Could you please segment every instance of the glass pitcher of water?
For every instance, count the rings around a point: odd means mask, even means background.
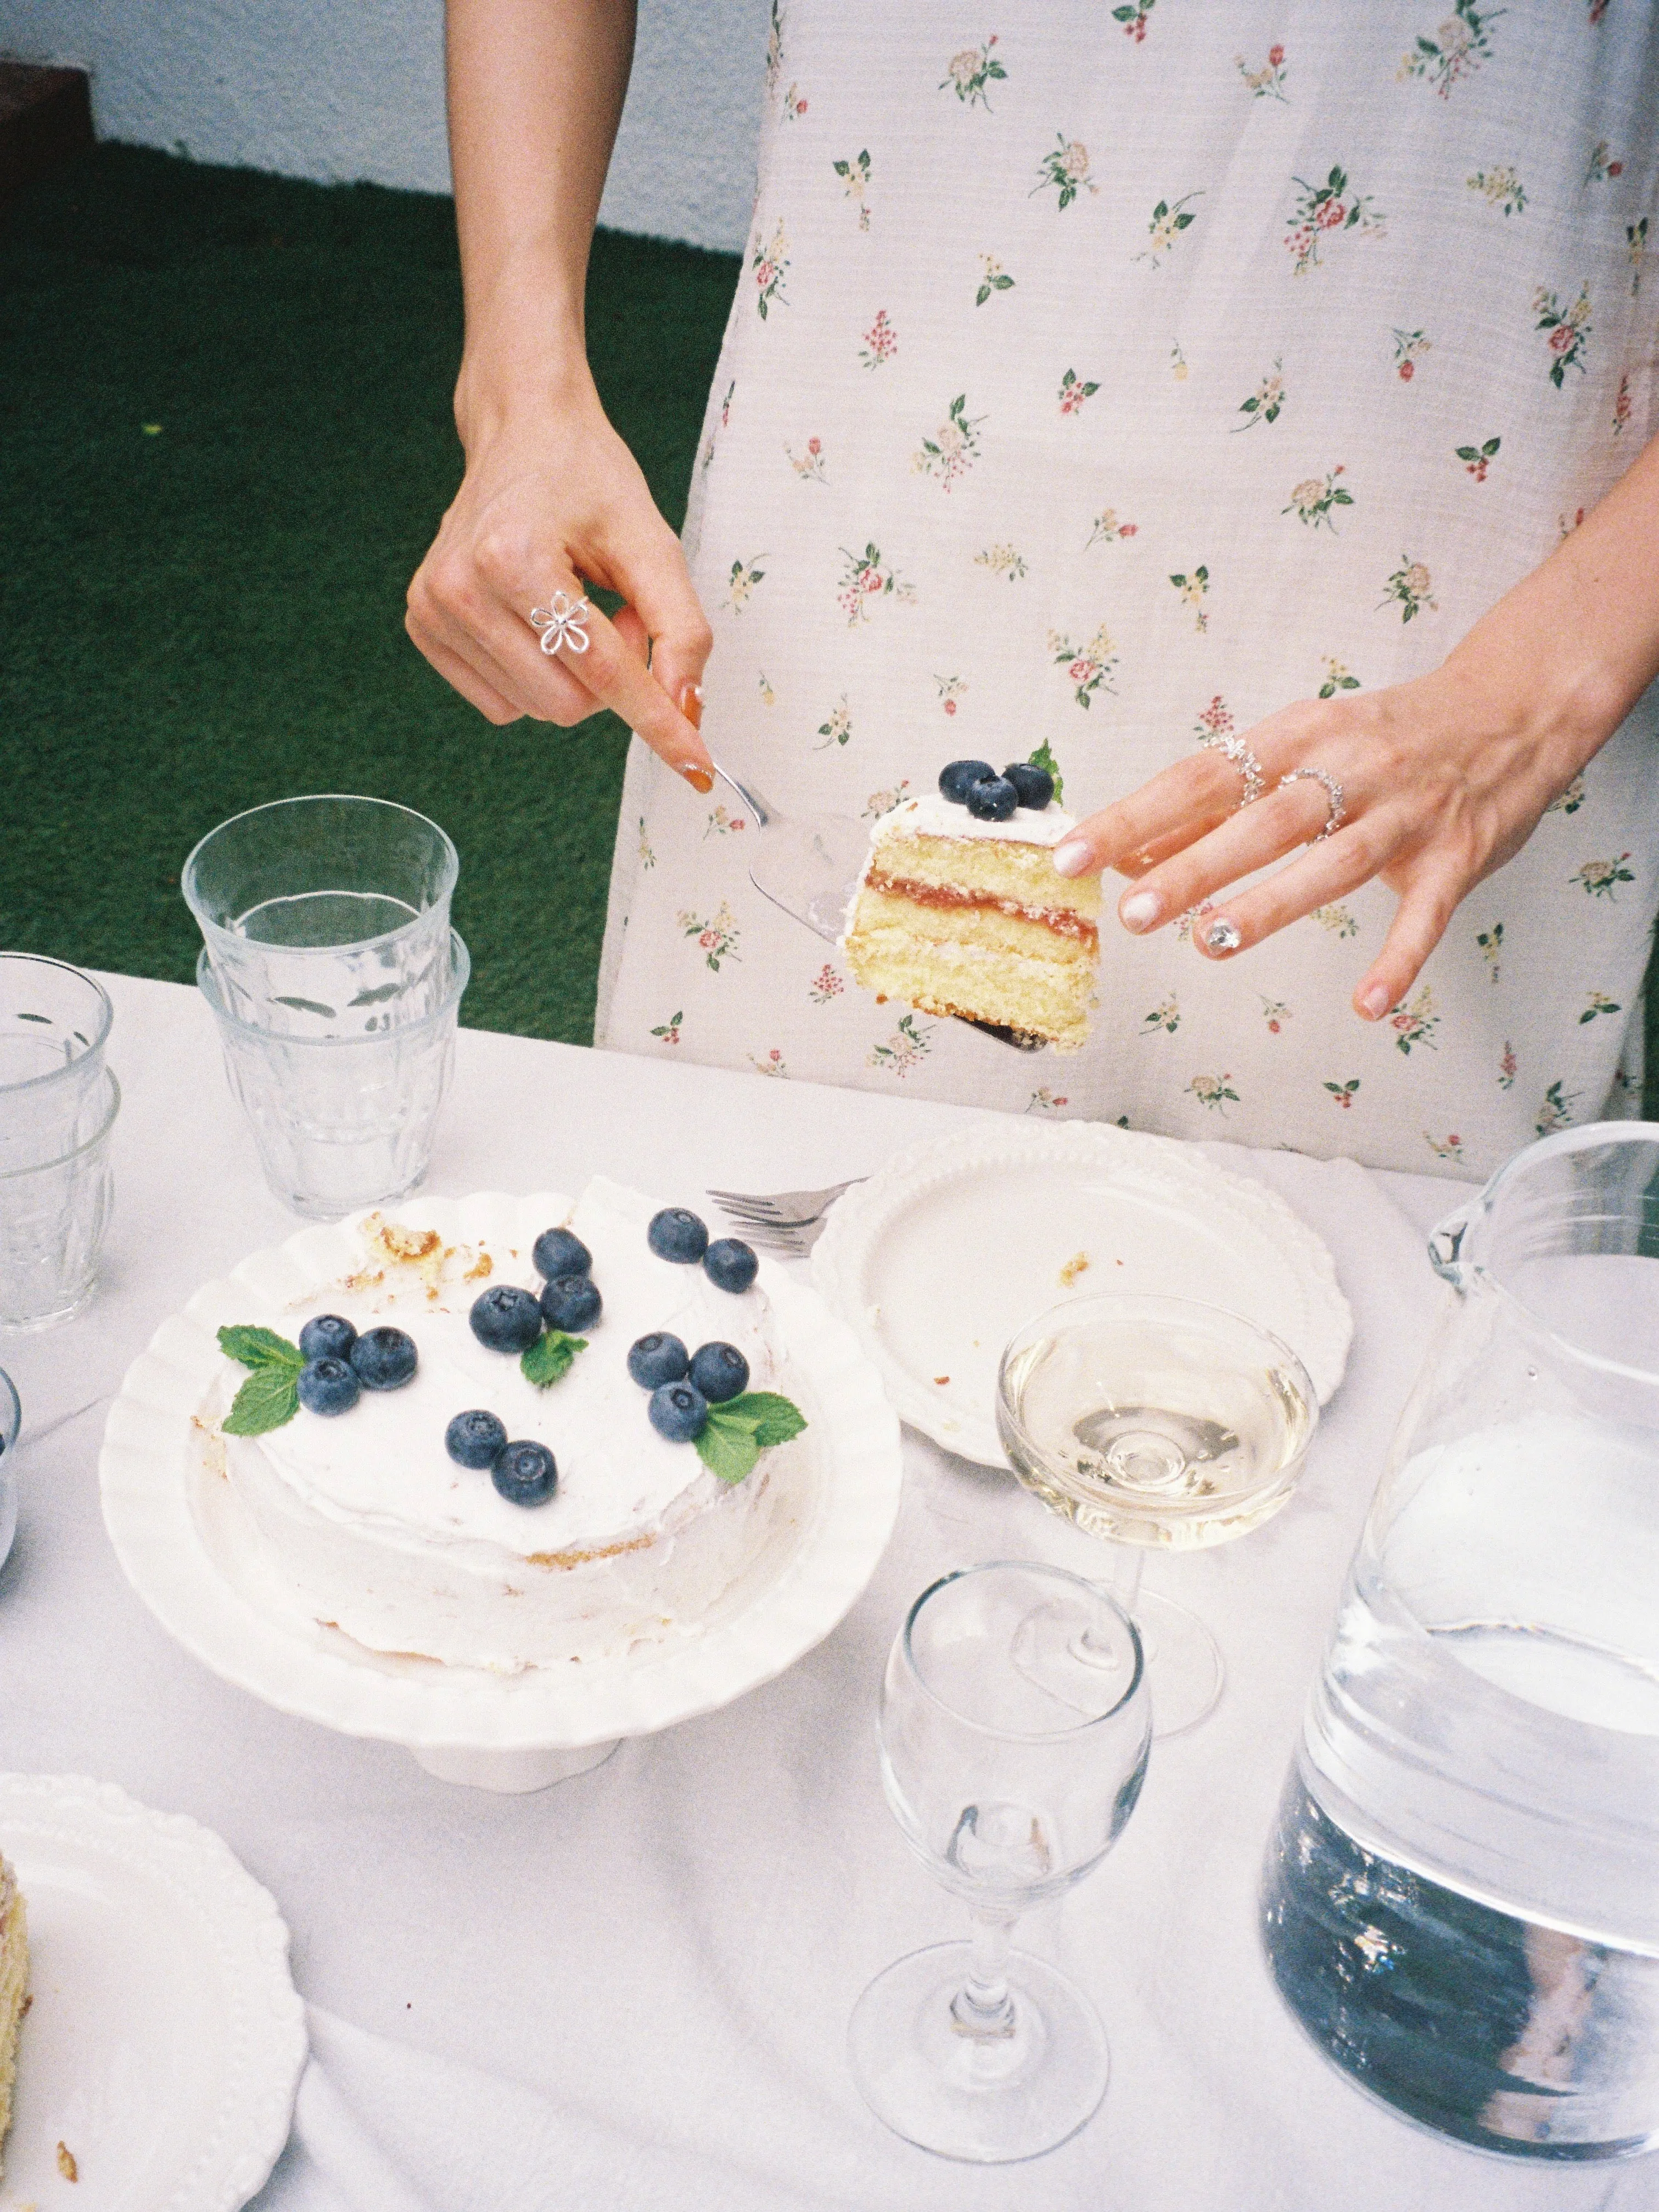
[[[1659,1124],[1607,1123],[1558,1133],[1517,1155],[1430,1239],[1433,1264],[1452,1288],[1447,1313],[1400,1428],[1353,1563],[1267,1855],[1261,1911],[1265,1945],[1281,1994],[1318,2045],[1354,2078],[1417,2120],[1485,2148],[1553,2160],[1612,2159],[1659,2144]]]

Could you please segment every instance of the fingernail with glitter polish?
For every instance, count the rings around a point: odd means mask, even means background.
[[[699,793],[705,795],[712,790],[714,780],[708,771],[696,764],[692,763],[683,766],[679,771],[686,781]]]
[[[1119,908],[1119,916],[1123,926],[1131,932],[1139,933],[1152,926],[1160,916],[1161,902],[1158,896],[1151,891],[1138,891],[1122,899]]]
[[[703,700],[703,693],[701,685],[689,681],[682,689],[679,702],[679,708],[683,715],[697,729],[701,726]]]
[[[1068,840],[1056,848],[1052,857],[1055,872],[1064,877],[1074,877],[1085,872],[1090,863],[1090,854],[1087,844],[1079,840]]]
[[[1389,1010],[1389,1001],[1388,992],[1383,986],[1377,984],[1372,986],[1364,992],[1360,1000],[1360,1009],[1365,1018],[1371,1020],[1380,1019]]]
[[[1228,954],[1237,951],[1243,944],[1242,933],[1236,923],[1224,917],[1220,917],[1210,923],[1204,931],[1203,939],[1206,948],[1213,954]]]

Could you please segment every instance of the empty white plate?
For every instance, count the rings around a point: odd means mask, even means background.
[[[1073,1122],[973,1129],[901,1154],[837,1202],[812,1253],[815,1285],[875,1362],[900,1417],[948,1449],[988,1467],[1006,1467],[994,1422],[995,1381],[1002,1348],[1030,1318],[1069,1295],[1116,1291],[1190,1297],[1243,1315],[1281,1337],[1301,1358],[1323,1402],[1340,1383],[1352,1331],[1352,1316],[1325,1245],[1274,1192],[1216,1167],[1192,1146],[1109,1127]]]

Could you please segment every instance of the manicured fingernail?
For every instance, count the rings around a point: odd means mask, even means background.
[[[678,704],[680,712],[695,727],[701,728],[703,694],[702,686],[691,681],[683,686]]]
[[[1206,949],[1212,954],[1226,955],[1237,951],[1243,944],[1242,932],[1235,922],[1224,917],[1219,917],[1207,925],[1203,933],[1203,941]]]
[[[678,771],[697,793],[706,795],[713,789],[714,778],[708,771],[693,763],[683,766]]]
[[[1379,984],[1374,984],[1362,994],[1358,1008],[1364,1018],[1374,1021],[1380,1018],[1388,1012],[1390,1001],[1386,988]]]
[[[1161,910],[1161,901],[1156,893],[1141,890],[1128,896],[1120,902],[1119,915],[1122,925],[1131,932],[1139,933],[1148,928],[1158,919]]]
[[[1053,863],[1057,872],[1065,877],[1072,877],[1085,872],[1090,864],[1090,853],[1086,843],[1079,840],[1068,840],[1056,848],[1053,855]]]

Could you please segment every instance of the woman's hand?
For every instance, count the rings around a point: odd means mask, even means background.
[[[562,384],[505,407],[479,408],[483,423],[466,422],[465,379],[458,404],[468,458],[464,482],[409,590],[406,626],[416,645],[445,678],[495,724],[525,715],[568,726],[608,706],[700,791],[710,789],[709,757],[698,734],[702,676],[713,640],[676,537],[655,507],[637,464],[605,415],[584,363],[574,363]],[[580,624],[590,642],[584,652],[568,634],[556,653],[545,653],[529,616],[561,592],[580,600],[589,581],[620,592],[627,602],[612,623],[591,605]]]
[[[1378,1020],[1403,999],[1466,893],[1519,851],[1548,806],[1613,732],[1659,670],[1659,439],[1563,544],[1479,621],[1438,671],[1387,690],[1290,705],[1230,742],[1236,757],[1209,749],[1164,771],[1133,793],[1084,821],[1054,855],[1066,875],[1110,868],[1137,879],[1117,904],[1122,926],[1139,934],[1201,907],[1194,941],[1207,957],[1225,959],[1376,877],[1401,900],[1382,948],[1353,993],[1355,1012]],[[1278,872],[1218,906],[1228,886],[1295,854]],[[1258,764],[1262,795],[1246,805],[1245,749]],[[1342,794],[1340,822],[1332,796],[1311,769],[1332,778]]]

